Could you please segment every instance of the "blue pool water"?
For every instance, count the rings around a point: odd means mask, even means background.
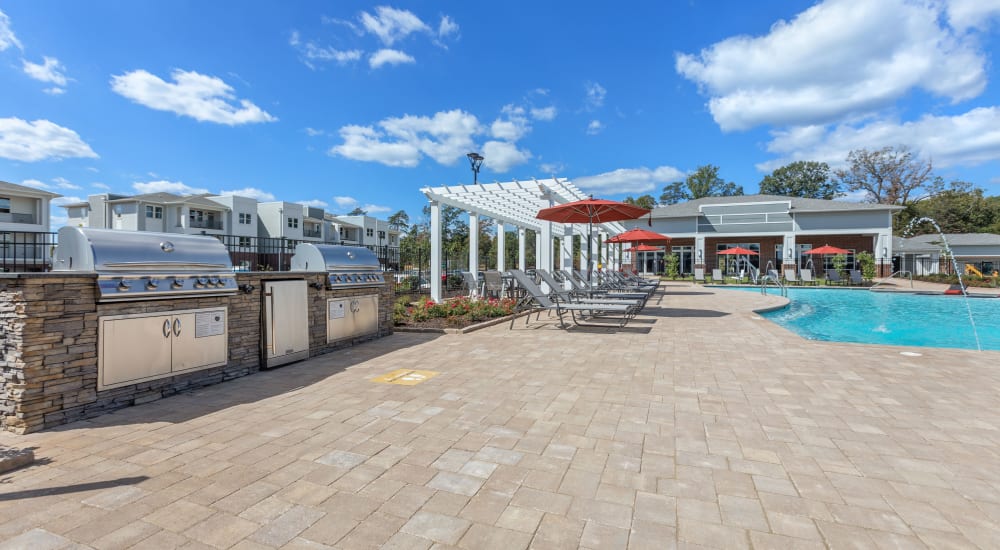
[[[791,302],[788,308],[760,314],[808,339],[907,346],[976,349],[976,342],[963,296],[952,296],[873,292],[864,290],[804,289],[789,288],[788,295]],[[982,350],[1000,350],[1000,298],[969,298],[968,303],[974,318]]]

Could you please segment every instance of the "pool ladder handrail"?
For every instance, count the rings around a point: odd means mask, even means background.
[[[911,271],[907,270],[899,270],[870,287],[869,286],[869,290],[872,291],[879,286],[887,282],[897,276],[906,276],[909,278],[910,286],[913,289],[913,276]]]
[[[766,264],[765,274],[759,278],[760,284],[761,294],[766,295],[767,293],[767,286],[769,282],[773,283],[779,289],[781,297],[787,297],[787,287],[781,280],[780,276],[770,260]]]

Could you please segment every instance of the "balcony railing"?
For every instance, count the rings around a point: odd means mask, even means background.
[[[322,237],[322,231],[318,229],[314,230],[309,230],[303,229],[303,236],[307,238],[318,238]]]
[[[26,224],[33,224],[37,223],[33,214],[17,213],[0,213],[0,222]]]
[[[34,232],[0,232],[0,270],[10,272],[46,271],[50,269],[52,252],[56,242],[56,233]]]
[[[204,229],[221,230],[223,229],[223,225],[222,221],[208,220],[189,220],[189,227],[191,228]]]

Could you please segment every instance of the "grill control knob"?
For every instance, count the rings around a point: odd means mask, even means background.
[[[184,287],[184,283],[182,280],[175,278],[170,286],[174,289],[181,289]]]
[[[158,280],[155,278],[149,278],[146,284],[146,288],[149,290],[154,290],[158,288],[158,284],[159,284]]]
[[[205,288],[208,283],[208,279],[205,277],[197,277],[196,281],[194,286],[197,288]]]
[[[119,291],[129,291],[131,288],[131,284],[128,280],[123,279],[119,281],[118,288]]]
[[[213,276],[208,278],[208,284],[211,286],[218,286],[220,282],[219,278]]]

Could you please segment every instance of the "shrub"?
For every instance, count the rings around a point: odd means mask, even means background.
[[[459,326],[492,318],[501,317],[512,314],[517,302],[511,299],[472,299],[468,297],[460,297],[440,303],[436,303],[431,300],[423,299],[411,305],[398,300],[394,308],[393,318],[395,325],[402,325],[421,322],[431,319],[443,319],[445,324],[449,326]]]
[[[679,272],[679,256],[676,254],[669,254],[666,256],[665,267],[665,274],[672,279],[677,279]]]
[[[860,267],[864,280],[872,280],[876,274],[876,266],[874,257],[870,252],[864,251],[856,254],[856,260]]]

